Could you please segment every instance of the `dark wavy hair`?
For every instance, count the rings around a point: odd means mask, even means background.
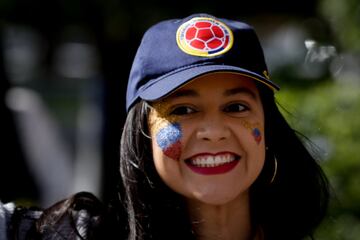
[[[105,205],[93,194],[89,192],[78,192],[70,196],[57,202],[44,210],[37,207],[27,207],[17,206],[7,223],[7,233],[8,239],[19,240],[44,240],[48,239],[57,240],[75,240],[124,239],[126,238],[124,227],[119,229],[119,225],[124,226],[124,222],[125,218],[120,216],[121,209],[117,208],[114,199],[114,204]]]
[[[299,240],[305,237],[313,237],[313,233],[326,214],[329,198],[329,190],[328,181],[317,161],[305,146],[305,138],[291,127],[281,113],[275,100],[274,93],[261,84],[257,84],[264,110],[265,120],[265,130],[266,158],[264,167],[259,177],[251,188],[250,194],[252,221],[262,227],[266,240],[285,239]],[[183,197],[173,191],[163,183],[156,171],[152,159],[151,142],[148,129],[147,118],[149,111],[149,104],[143,101],[138,101],[129,112],[125,124],[121,140],[120,172],[124,191],[121,197],[124,203],[128,217],[128,226],[127,230],[130,240],[161,239],[195,239],[195,235],[192,230]],[[274,181],[270,183],[274,174],[275,158],[277,162],[277,171]]]

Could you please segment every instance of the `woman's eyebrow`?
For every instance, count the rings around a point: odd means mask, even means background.
[[[239,87],[237,88],[229,89],[224,91],[223,95],[226,96],[230,96],[238,94],[244,94],[248,95],[254,99],[256,100],[257,98],[256,94],[251,90],[249,88],[243,87]]]
[[[198,97],[199,95],[199,93],[197,91],[189,89],[182,89],[180,90],[179,90],[170,95],[170,98],[189,97],[188,96],[194,97]]]

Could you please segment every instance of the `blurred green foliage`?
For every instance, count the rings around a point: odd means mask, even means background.
[[[300,79],[295,76],[295,72],[289,75],[289,71],[283,70],[273,73],[281,84],[282,88],[277,95],[277,100],[285,116],[294,128],[310,140],[309,147],[319,161],[330,181],[332,194],[328,215],[316,233],[315,240],[360,240],[360,84],[359,67],[360,57],[359,53],[360,47],[360,2],[356,0],[319,0],[318,16],[329,26],[332,34],[324,37],[326,43],[336,46],[338,55],[337,60],[343,61],[339,73],[330,72],[331,60],[328,66],[329,70],[327,74],[320,79]]]
[[[319,11],[322,16],[328,21],[332,28],[337,38],[343,49],[350,50],[354,50],[359,51],[360,49],[360,4],[358,0],[319,0]]]
[[[314,85],[311,89],[305,88],[286,86],[279,92],[277,98],[280,105],[287,111],[283,111],[285,116],[296,130],[308,137],[314,145],[312,145],[314,153],[319,160],[330,180],[332,188],[332,198],[328,217],[320,228],[317,235],[317,239],[346,239],[353,240],[360,239],[360,124],[360,86],[352,85],[329,81],[325,81]]]

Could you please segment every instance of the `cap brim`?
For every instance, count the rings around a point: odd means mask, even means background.
[[[139,96],[145,100],[152,101],[157,100],[164,97],[168,95],[186,83],[202,75],[215,72],[229,72],[242,75],[250,78],[260,82],[264,84],[273,90],[280,90],[279,86],[274,83],[268,79],[258,74],[248,70],[241,68],[232,66],[224,65],[200,65],[195,66],[191,66],[185,69],[167,74],[161,77],[148,82],[148,83],[141,88]]]

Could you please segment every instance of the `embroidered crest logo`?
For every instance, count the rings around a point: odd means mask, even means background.
[[[200,17],[196,17],[184,23],[178,28],[177,33],[177,43],[180,49],[186,53],[191,55],[208,57],[222,54],[228,51],[232,47],[233,43],[233,35],[231,30],[223,23],[219,21],[212,18]]]

